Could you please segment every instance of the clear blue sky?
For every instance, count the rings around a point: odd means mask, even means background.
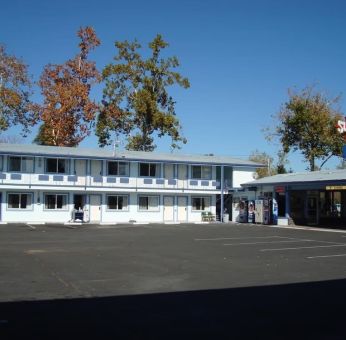
[[[0,42],[5,44],[9,52],[22,57],[29,66],[34,78],[38,79],[44,65],[48,63],[60,63],[77,54],[77,40],[75,33],[81,26],[90,25],[94,27],[103,44],[91,56],[100,68],[109,63],[115,54],[114,41],[136,38],[145,46],[157,33],[161,33],[170,44],[167,55],[177,55],[181,63],[180,72],[191,80],[191,88],[187,90],[176,88],[172,92],[177,102],[177,114],[183,126],[184,135],[188,138],[188,144],[179,152],[190,153],[211,153],[237,156],[249,155],[255,148],[273,155],[278,148],[266,142],[261,128],[274,124],[270,116],[276,113],[287,98],[287,88],[295,86],[302,87],[317,82],[320,89],[333,96],[343,93],[341,109],[346,112],[346,1],[342,0],[252,0],[224,1],[212,0],[159,1],[63,0],[48,1],[34,0],[12,0],[1,3]],[[308,165],[292,154],[290,166],[295,170],[304,170]],[[169,139],[157,140],[158,151],[169,152]],[[93,136],[83,142],[81,146],[96,147],[97,143]],[[101,91],[95,91],[94,96],[100,99]],[[33,133],[26,142],[35,138]]]

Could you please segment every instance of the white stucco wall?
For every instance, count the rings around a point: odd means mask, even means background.
[[[174,220],[177,221],[177,197],[182,196],[187,197],[187,222],[201,222],[201,211],[192,211],[192,197],[210,197],[210,206],[208,211],[215,215],[216,211],[216,195],[196,194],[190,195],[178,194],[172,194],[136,193],[137,192],[128,193],[124,192],[120,193],[113,192],[108,194],[128,195],[129,199],[128,209],[125,211],[111,211],[107,209],[107,193],[94,193],[102,196],[101,213],[101,222],[106,223],[127,223],[131,221],[142,222],[164,222],[164,210],[163,208],[164,196],[170,196],[174,197]],[[53,222],[64,223],[70,221],[72,217],[72,212],[74,208],[73,199],[74,193],[61,192],[59,193],[68,195],[68,202],[66,210],[46,210],[44,203],[44,193],[57,193],[48,191],[35,191],[10,190],[6,191],[2,191],[1,212],[1,220],[5,222]],[[32,193],[33,199],[31,209],[22,210],[20,209],[9,209],[7,202],[7,193],[23,193]],[[138,205],[138,195],[149,196],[159,196],[159,209],[156,211],[140,211]],[[90,208],[88,203],[85,207],[89,214]],[[75,194],[83,194],[80,191]]]
[[[238,168],[234,167],[233,170],[233,187],[236,188],[240,188],[241,186],[241,184],[249,182],[254,181],[254,173],[255,173],[254,169],[248,168]]]

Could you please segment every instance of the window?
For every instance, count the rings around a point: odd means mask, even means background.
[[[139,196],[139,210],[142,211],[159,211],[159,196]]]
[[[210,197],[192,197],[192,210],[199,211],[209,210],[210,206]]]
[[[192,165],[191,170],[191,178],[195,179],[210,180],[212,176],[212,167],[210,166],[200,166]]]
[[[129,163],[127,162],[123,162],[109,161],[108,164],[108,175],[119,176],[129,176]]]
[[[108,196],[107,197],[107,209],[110,210],[128,210],[128,196],[124,195],[110,195]]]
[[[139,163],[139,176],[144,177],[160,177],[160,164],[150,163]]]
[[[8,209],[32,209],[32,194],[20,193],[12,193],[8,194]]]
[[[35,158],[31,157],[9,156],[9,165],[8,170],[11,172],[20,172],[33,173],[34,169],[34,159]]]
[[[45,209],[52,210],[67,210],[67,194],[46,194],[45,197]]]
[[[67,161],[66,159],[52,158],[47,158],[46,161],[46,172],[49,173],[67,173]]]

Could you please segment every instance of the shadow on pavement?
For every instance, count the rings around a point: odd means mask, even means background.
[[[346,280],[329,281],[257,287],[164,293],[109,297],[20,302],[8,302],[0,304],[0,339],[16,338],[27,339],[78,338],[147,339],[178,339],[184,338],[237,339],[241,338],[264,339],[272,338],[279,339],[346,339]]]

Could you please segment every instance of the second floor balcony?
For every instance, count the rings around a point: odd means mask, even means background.
[[[12,186],[28,186],[32,188],[46,186],[51,188],[58,187],[100,188],[129,189],[161,189],[184,190],[220,190],[220,182],[215,180],[183,179],[176,179],[141,177],[109,176],[96,175],[96,176],[91,175],[81,176],[70,174],[47,174],[2,172],[0,175],[0,185]]]

